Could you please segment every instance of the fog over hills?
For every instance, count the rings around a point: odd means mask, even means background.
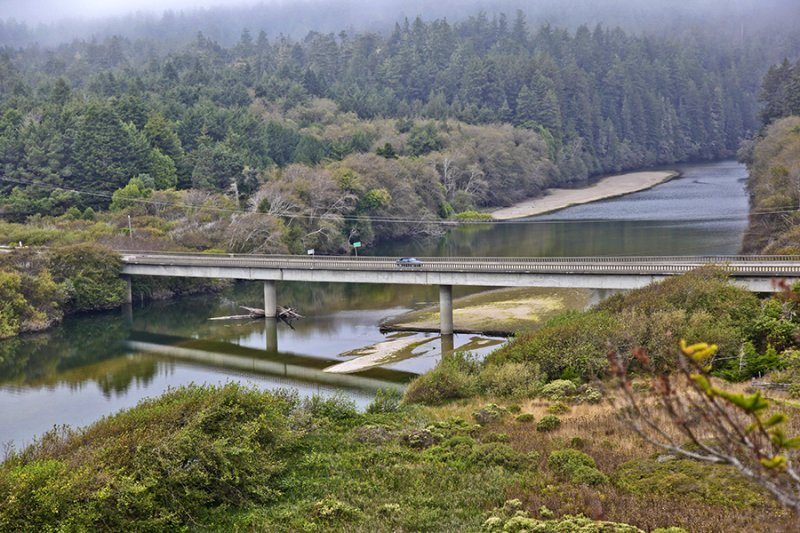
[[[375,31],[383,33],[391,30],[396,22],[419,16],[426,20],[446,18],[453,23],[482,11],[494,18],[503,13],[511,17],[518,9],[524,12],[533,28],[545,24],[573,29],[582,24],[621,27],[627,31],[659,34],[680,32],[687,27],[702,25],[719,32],[744,33],[766,28],[791,28],[800,23],[800,11],[795,0],[714,0],[679,2],[664,0],[646,3],[634,0],[541,0],[534,2],[523,0],[446,0],[434,3],[422,0],[385,0],[377,2],[366,0],[275,0],[263,2],[236,0],[129,0],[111,3],[98,0],[83,0],[67,3],[56,0],[7,0],[0,11],[0,45],[16,47],[30,45],[53,46],[72,39],[118,35],[130,39],[155,38],[164,43],[178,46],[193,40],[198,31],[223,45],[234,44],[239,38],[244,27],[256,32],[262,30],[273,36],[281,34],[297,38],[304,37],[308,32]]]

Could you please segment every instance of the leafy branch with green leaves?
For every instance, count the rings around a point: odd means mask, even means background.
[[[785,432],[789,417],[784,413],[774,411],[774,404],[759,391],[740,393],[721,388],[710,375],[709,361],[718,348],[714,344],[702,343],[689,345],[681,339],[678,355],[678,370],[671,374],[657,374],[652,380],[650,388],[655,398],[638,393],[629,369],[634,360],[645,370],[652,369],[645,349],[633,349],[632,358],[626,361],[616,352],[609,353],[610,368],[617,381],[620,393],[620,413],[634,431],[652,445],[674,454],[700,461],[730,465],[747,478],[762,486],[782,505],[800,514],[800,474],[797,465],[800,454],[800,436],[789,437]],[[669,424],[664,423],[665,416]]]

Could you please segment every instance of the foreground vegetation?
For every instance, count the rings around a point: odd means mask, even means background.
[[[792,518],[726,468],[679,460],[659,461],[636,441],[607,407],[582,405],[569,408],[560,428],[551,432],[535,431],[532,424],[512,414],[520,405],[499,408],[472,401],[437,409],[398,407],[390,395],[381,397],[366,414],[341,399],[299,401],[293,394],[260,392],[229,384],[222,388],[194,387],[176,390],[78,432],[53,431],[26,450],[10,455],[0,469],[0,526],[4,531],[127,530],[167,531],[177,529],[300,531],[481,531],[519,531],[536,523],[545,531],[572,531],[580,524],[584,531],[639,531],[635,527],[602,525],[593,519],[617,520],[648,530],[664,525],[680,525],[692,531],[735,530],[786,530]],[[522,402],[522,410],[544,419],[547,402]],[[588,515],[591,519],[570,518],[576,514]]]
[[[381,392],[365,413],[341,398],[300,400],[294,393],[256,391],[237,385],[180,388],[78,431],[57,428],[26,449],[10,452],[0,469],[0,529],[11,531],[136,530],[163,531],[178,529],[301,531],[524,531],[635,531],[674,526],[691,531],[787,531],[797,519],[730,467],[671,457],[640,441],[602,398],[609,393],[590,378],[604,375],[607,347],[614,341],[621,354],[630,354],[629,346],[668,343],[680,335],[717,336],[722,353],[712,364],[713,372],[738,379],[769,370],[776,380],[796,385],[800,380],[795,301],[761,300],[728,284],[719,270],[706,269],[612,299],[582,316],[582,330],[574,313],[554,320],[539,332],[522,335],[481,363],[461,353],[446,357],[434,370],[413,382],[402,399],[397,393]],[[785,401],[782,408],[792,416],[786,424],[787,435],[800,432],[797,402]],[[753,348],[733,365],[722,354],[750,344]],[[653,361],[666,370],[675,362],[665,351],[653,350]],[[628,322],[649,322],[650,329],[625,330]],[[664,417],[662,427],[677,437],[681,434]],[[645,400],[650,394],[644,385],[637,393]]]

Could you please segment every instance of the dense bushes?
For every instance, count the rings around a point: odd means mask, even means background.
[[[585,453],[578,450],[568,448],[551,452],[548,458],[548,466],[556,475],[577,484],[597,485],[607,483],[609,478],[597,469],[594,459]]]
[[[11,456],[0,470],[0,529],[7,531],[56,530],[173,530],[190,523],[203,524],[213,513],[250,502],[268,502],[279,493],[273,478],[281,472],[280,452],[291,443],[287,415],[293,405],[284,399],[231,384],[218,389],[194,387],[175,390],[158,399],[145,401],[136,409],[108,418],[80,433],[52,431],[30,448]]]
[[[590,312],[586,313],[570,311],[558,315],[534,332],[521,335],[500,349],[491,354],[488,360],[489,364],[500,364],[508,362],[535,364],[548,379],[558,379],[567,368],[582,377],[597,375],[606,367],[605,355],[608,349],[608,341],[620,326],[609,313]]]
[[[498,434],[479,436],[479,427],[459,417],[436,421],[423,411],[367,414],[357,412],[350,400],[314,397],[301,402],[295,392],[264,392],[232,384],[221,387],[189,387],[170,391],[159,399],[147,400],[132,410],[101,420],[83,431],[52,431],[26,450],[14,453],[0,466],[0,531],[178,531],[204,529],[219,531],[476,531],[485,518],[483,511],[500,503],[499,497],[528,477],[538,460],[538,454],[521,452],[506,443],[509,437]]]
[[[752,340],[764,346],[763,338],[777,335],[786,340],[786,323],[770,322],[764,318],[775,314],[771,304],[765,304],[764,309],[754,295],[729,283],[723,269],[706,267],[643,288],[613,296],[592,310],[584,312],[569,311],[553,318],[540,329],[520,336],[488,357],[487,364],[526,363],[540,369],[550,381],[562,377],[584,380],[603,375],[607,365],[607,353],[611,350],[626,354],[634,347],[640,346],[646,349],[654,367],[661,370],[670,369],[674,363],[675,346],[680,338],[701,339],[719,344],[721,357],[729,358],[738,355],[745,341]],[[539,391],[553,398],[575,394],[554,389],[555,385]],[[570,386],[570,381],[558,382]],[[728,363],[718,363],[721,368]]]
[[[62,315],[60,307],[64,298],[62,289],[54,282],[49,270],[45,267],[43,259],[26,250],[0,255],[0,339],[16,335],[20,333],[41,330],[61,319]]]
[[[86,311],[113,308],[121,304],[124,296],[125,284],[120,278],[121,260],[117,253],[109,249],[93,244],[80,244],[56,249],[50,252],[49,266],[55,280],[62,285],[66,294],[66,310],[71,311]]]
[[[410,403],[420,403],[435,404],[452,399],[468,397],[477,392],[477,379],[478,363],[466,354],[457,352],[444,357],[435,368],[417,378],[409,384],[405,394],[406,401]]]

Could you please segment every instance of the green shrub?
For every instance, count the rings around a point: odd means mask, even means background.
[[[588,379],[604,373],[607,368],[607,356],[609,341],[619,326],[617,320],[607,312],[584,312],[568,311],[550,319],[538,330],[520,335],[504,346],[487,356],[487,364],[502,364],[508,362],[535,364],[547,380],[558,379],[566,369],[570,369],[583,379]]]
[[[351,521],[359,517],[361,513],[358,509],[329,495],[313,504],[313,513],[315,517],[322,521],[328,522],[341,521]]]
[[[561,402],[558,402],[548,406],[547,410],[549,414],[557,415],[570,413],[571,409],[569,406]]]
[[[458,352],[444,356],[434,369],[418,377],[410,383],[405,393],[405,402],[412,403],[439,404],[448,400],[473,396],[477,389],[477,380],[476,376],[478,364],[471,356]]]
[[[400,407],[403,397],[403,392],[393,388],[387,388],[378,390],[374,399],[367,408],[367,413],[387,413],[397,411]]]
[[[686,459],[679,459],[662,462],[652,459],[628,461],[619,467],[616,473],[615,485],[628,492],[639,495],[676,496],[717,506],[736,508],[762,506],[767,500],[765,494],[744,478],[731,466],[703,463]]]
[[[574,399],[574,401],[580,403],[584,403],[595,404],[600,402],[603,397],[601,391],[594,387],[586,385],[582,387],[578,394]]]
[[[512,470],[520,468],[527,464],[527,456],[516,451],[508,444],[493,442],[478,445],[473,447],[473,450],[469,458],[470,463],[497,466],[501,466]]]
[[[8,272],[0,271],[0,339],[17,335],[19,332],[21,323],[26,315],[33,313],[35,311],[26,300],[21,291],[22,280],[20,275],[15,272]]]
[[[212,514],[251,504],[263,504],[271,501],[280,493],[276,481],[283,468],[279,455],[291,442],[287,415],[292,407],[274,395],[232,384],[219,388],[195,386],[174,390],[157,399],[145,400],[137,408],[105,419],[80,432],[50,432],[24,450],[11,456],[0,468],[0,511],[0,531],[83,531],[178,530],[201,527]]]
[[[569,446],[572,448],[578,449],[582,449],[585,445],[584,439],[578,436],[575,436],[570,439]]]
[[[464,212],[457,213],[454,218],[461,221],[487,221],[492,220],[492,215],[489,213],[480,212],[476,211],[462,211]]]
[[[568,449],[556,450],[551,452],[548,458],[548,467],[558,475],[564,477],[569,477],[570,473],[579,466],[583,466],[595,468],[596,464],[593,458],[585,453],[579,450],[567,448]]]
[[[608,483],[609,480],[607,476],[596,468],[591,467],[579,466],[571,473],[569,480],[573,483],[578,484],[591,485],[591,486],[604,484]]]
[[[493,432],[489,432],[483,436],[481,440],[486,443],[493,442],[509,443],[511,439],[510,436],[506,433]]]
[[[480,372],[479,379],[480,387],[485,394],[490,396],[520,398],[532,396],[541,383],[541,377],[538,367],[534,364],[522,362],[507,362],[503,364],[490,364],[484,365]]]
[[[577,484],[595,485],[607,483],[608,479],[606,475],[599,471],[596,467],[595,461],[585,453],[575,449],[565,449],[553,451],[548,458],[548,467],[558,476]]]
[[[522,503],[517,499],[506,501],[502,508],[493,509],[490,517],[484,521],[480,531],[491,533],[521,533],[525,532],[548,533],[564,533],[568,532],[597,533],[609,532],[618,533],[644,533],[640,529],[626,524],[593,520],[583,516],[574,516],[566,515],[556,519],[552,519],[553,513],[543,505],[540,509],[540,514],[545,520],[531,518],[528,513],[522,509]]]
[[[524,413],[522,414],[521,414],[516,417],[516,421],[522,423],[530,423],[534,421],[534,415],[530,413]]]
[[[503,418],[508,415],[508,411],[505,409],[494,404],[488,404],[482,408],[473,412],[472,416],[479,424],[484,425],[490,424]]]
[[[559,401],[571,398],[573,396],[577,393],[577,385],[571,381],[561,379],[557,379],[543,386],[540,391],[540,395],[545,398],[554,401]]]
[[[546,415],[540,419],[536,426],[536,430],[540,432],[548,432],[553,431],[559,428],[561,424],[561,421],[559,417],[554,415]]]
[[[342,393],[337,393],[332,396],[326,397],[316,394],[304,399],[302,406],[304,412],[314,417],[323,418],[336,422],[340,422],[354,419],[359,415],[354,401]]]
[[[742,347],[738,358],[724,362],[724,365],[716,364],[712,374],[721,377],[729,381],[738,382],[762,375],[773,370],[778,370],[783,368],[783,361],[776,350],[770,345],[767,346],[763,353],[759,353],[751,342],[745,342]]]

